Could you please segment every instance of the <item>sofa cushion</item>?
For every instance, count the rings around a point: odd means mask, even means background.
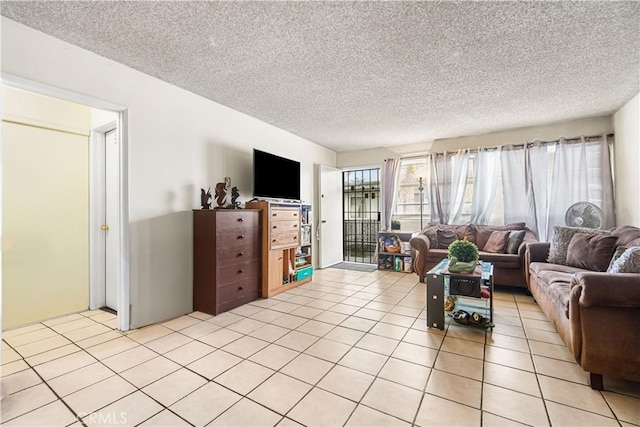
[[[456,226],[455,229],[459,239],[463,239],[466,237],[467,240],[475,244],[476,242],[476,228],[472,225],[468,224],[466,225]]]
[[[479,249],[479,250],[483,250],[490,236],[493,231],[502,231],[525,230],[526,226],[524,222],[518,223],[513,223],[501,226],[487,225],[474,225],[475,230],[476,234],[476,240],[475,242]]]
[[[437,248],[435,249],[430,249],[427,254],[427,261],[433,262],[437,262],[443,259],[448,257],[448,249]]]
[[[626,249],[622,255],[612,263],[608,272],[613,273],[640,273],[640,246],[633,246]]]
[[[436,248],[437,246],[437,227],[428,227],[423,233],[428,239],[430,244],[430,248]]]
[[[446,249],[452,243],[457,240],[458,240],[458,236],[454,230],[438,229],[436,233],[437,235],[437,249]]]
[[[550,246],[548,261],[550,263],[566,265],[567,250],[572,237],[577,233],[583,233],[592,235],[599,234],[606,234],[602,231],[585,228],[554,226]]]
[[[520,259],[517,255],[500,253],[492,253],[481,251],[479,253],[479,258],[480,260],[492,263],[494,267],[501,268],[505,268],[520,269],[521,265]]]
[[[610,235],[600,235],[581,233],[576,233],[572,237],[567,249],[567,253],[566,264],[570,266],[587,269],[588,270],[601,272],[606,271],[608,266],[618,238]]]
[[[571,290],[570,282],[576,273],[586,271],[583,269],[570,266],[541,262],[535,262],[530,264],[529,269],[531,276],[535,278],[536,282],[550,297],[556,306],[560,310],[569,318],[569,310],[568,303]]]
[[[532,276],[538,276],[542,271],[547,271],[570,274],[572,275],[576,273],[586,271],[580,268],[562,265],[543,262],[534,262],[529,265],[529,271]]]
[[[551,283],[548,288],[549,295],[554,302],[557,308],[563,311],[566,318],[569,319],[569,299],[571,291],[571,286],[569,282],[560,281],[556,281]]]
[[[640,245],[640,228],[632,226],[627,225],[611,229],[612,234],[618,237],[618,245],[628,246],[627,247]]]
[[[510,231],[493,231],[491,235],[487,241],[483,249],[484,252],[495,253],[504,253],[505,249],[509,236]]]
[[[490,262],[497,268],[505,268],[520,269],[520,259],[517,255],[488,253],[481,251],[479,253],[479,259],[483,261]],[[427,262],[436,263],[448,256],[448,252],[447,249],[430,249],[426,257]]]
[[[517,231],[510,231],[508,240],[507,245],[504,252],[508,254],[517,254],[520,246],[526,235],[526,230],[521,230]]]
[[[614,253],[611,258],[609,265],[607,269],[607,272],[611,272],[611,269],[616,260],[627,250],[627,246],[619,246],[615,249]]]

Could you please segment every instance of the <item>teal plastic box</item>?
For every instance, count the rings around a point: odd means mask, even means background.
[[[296,276],[296,281],[302,280],[306,278],[311,277],[313,274],[313,266],[309,266],[304,268],[297,271]]]

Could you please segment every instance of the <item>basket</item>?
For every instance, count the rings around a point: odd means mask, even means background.
[[[395,233],[390,233],[384,238],[383,247],[385,252],[392,253],[400,253],[401,249],[401,240],[399,236]]]

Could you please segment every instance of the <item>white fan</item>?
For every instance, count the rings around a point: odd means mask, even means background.
[[[595,229],[601,229],[604,223],[604,214],[601,208],[594,204],[589,202],[578,202],[569,207],[565,215],[565,222],[567,226],[576,227],[581,227]]]

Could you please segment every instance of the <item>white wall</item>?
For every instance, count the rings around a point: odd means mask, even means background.
[[[638,94],[613,115],[615,134],[615,185],[616,207],[616,220],[618,225],[632,225],[640,227],[640,94]]]
[[[574,137],[584,135],[596,135],[613,132],[613,127],[611,117],[607,116],[568,121],[546,125],[514,129],[506,131],[487,134],[435,140],[430,142],[395,146],[385,148],[338,153],[338,158],[337,162],[339,167],[349,167],[372,164],[381,164],[385,158],[396,156],[410,156],[424,154],[431,152],[454,151],[465,148],[492,147],[513,144],[519,144],[529,141],[538,140],[553,140],[563,137]]]
[[[199,207],[199,188],[213,186],[229,175],[234,186],[238,186],[243,202],[251,197],[252,149],[256,148],[301,161],[301,197],[307,201],[313,201],[313,163],[321,163],[336,166],[335,152],[253,118],[105,58],[2,17],[2,71],[11,74],[124,106],[128,109],[129,163],[129,191],[131,239],[131,276],[132,326],[136,327],[189,312],[192,308],[192,234],[191,209]]]

